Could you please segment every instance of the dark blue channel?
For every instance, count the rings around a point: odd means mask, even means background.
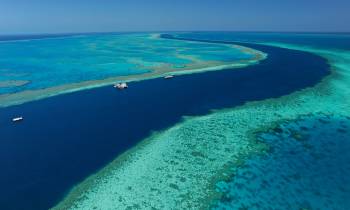
[[[170,80],[158,79],[129,83],[129,90],[119,91],[110,86],[66,94],[7,108],[0,109],[0,209],[16,209],[37,210],[50,208],[59,201],[71,187],[78,183],[107,164],[118,155],[130,148],[146,137],[153,131],[158,131],[169,127],[180,121],[183,115],[205,115],[212,109],[218,109],[238,106],[250,101],[279,97],[307,87],[313,86],[330,73],[327,61],[318,56],[303,52],[253,44],[243,44],[269,54],[268,58],[259,64],[240,69],[235,69],[180,76],[174,78]],[[12,118],[21,114],[24,118],[23,122],[15,124],[11,122]]]

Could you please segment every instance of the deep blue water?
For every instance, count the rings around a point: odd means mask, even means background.
[[[102,167],[121,153],[149,135],[152,131],[164,129],[173,125],[185,115],[204,115],[210,110],[237,106],[249,101],[277,97],[314,85],[329,73],[329,67],[325,60],[319,57],[308,53],[272,47],[247,44],[247,46],[269,53],[269,57],[260,64],[241,69],[237,69],[181,76],[176,77],[171,80],[156,79],[131,83],[126,91],[118,91],[111,87],[98,88],[54,97],[17,106],[0,109],[0,165],[1,169],[0,178],[0,209],[46,209],[58,202],[71,187]],[[12,124],[11,119],[22,114],[26,120],[17,124]]]
[[[221,200],[215,204],[215,209],[247,209],[251,210],[284,209],[296,209],[345,210],[350,208],[350,152],[350,119],[342,116],[338,117],[323,115],[306,116],[291,122],[286,122],[268,132],[259,134],[259,140],[269,145],[270,149],[265,155],[253,157],[237,170],[229,182],[222,182],[218,184],[218,188],[224,193]]]

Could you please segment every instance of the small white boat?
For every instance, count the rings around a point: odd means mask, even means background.
[[[168,75],[163,77],[165,78],[163,79],[170,79],[174,77],[173,75]]]
[[[12,121],[14,122],[18,122],[23,120],[23,117],[21,116],[19,117],[13,118]]]
[[[114,88],[123,89],[129,88],[128,87],[127,83],[119,83],[115,85],[114,84]]]

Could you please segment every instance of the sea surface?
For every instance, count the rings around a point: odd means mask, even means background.
[[[191,42],[190,54],[195,56],[198,51],[202,60],[212,60],[228,61],[251,58],[239,50],[226,48],[226,44],[237,44],[260,51],[268,55],[267,59],[246,67],[188,75],[177,76],[170,80],[154,79],[130,83],[127,90],[119,91],[109,86],[60,95],[0,109],[0,166],[2,170],[0,177],[0,209],[47,209],[57,204],[70,190],[92,174],[96,173],[118,156],[155,132],[161,132],[181,122],[185,116],[203,116],[219,110],[242,106],[248,102],[276,98],[315,86],[331,73],[329,64],[325,58],[306,52],[246,42],[276,41],[294,44],[307,41],[310,45],[330,48],[347,47],[349,43],[348,35],[305,34],[213,33],[172,33],[172,35],[186,39],[203,39],[211,42]],[[271,147],[267,154],[252,157],[237,173],[237,180],[234,175],[228,182],[218,182],[217,187],[222,194],[222,200],[212,203],[213,207],[222,208],[250,207],[260,209],[287,209],[291,207],[309,208],[318,207],[317,199],[323,199],[326,209],[339,209],[350,206],[343,199],[349,192],[347,174],[349,174],[348,156],[340,156],[349,145],[349,123],[347,117],[335,118],[321,115],[302,118],[299,120],[283,124],[283,129],[276,129],[258,135],[260,140]],[[44,72],[43,78],[48,77],[50,81],[42,81],[40,74],[36,83],[2,89],[7,93],[14,93],[22,88],[37,89],[49,87],[53,84],[63,84],[82,80],[79,76],[71,75],[71,68],[64,65],[50,73],[45,70],[51,66],[59,65],[49,59],[59,60],[63,56],[76,55],[75,50],[65,52],[62,48],[54,58],[44,58],[39,56],[42,51],[25,51],[35,58],[39,57],[47,63],[37,62],[31,70]],[[145,53],[148,49],[134,50],[129,57],[137,57],[135,53],[167,63],[183,64],[184,60],[169,60],[160,56],[168,50],[173,51],[177,48],[182,48],[190,43],[183,40],[172,40],[174,36],[163,36],[161,48]],[[75,39],[90,43],[105,40],[116,34],[69,37],[63,37],[64,46],[76,46]],[[3,53],[10,50],[17,56],[4,58],[3,63],[18,63],[22,42],[8,42],[5,48],[0,48]],[[62,37],[54,37],[50,39],[31,40],[33,50],[41,48],[35,47],[36,42],[42,42],[46,49],[52,50],[51,45],[58,47]],[[201,54],[203,48],[211,47],[214,42],[219,46],[214,50],[223,54]],[[84,73],[84,79],[96,79],[95,68]],[[279,191],[285,186],[292,195],[285,203],[285,194]],[[19,115],[24,116],[24,121],[17,124],[11,122],[12,118]],[[320,180],[311,178],[318,170],[325,175]],[[89,55],[92,67],[97,63],[94,52]],[[290,137],[289,133],[292,129],[297,130],[301,137]],[[141,70],[130,65],[127,75],[134,71],[138,74]],[[110,76],[100,68],[97,75],[103,78]],[[299,171],[299,167],[313,166],[310,170]],[[262,188],[256,186],[262,182],[269,182]],[[51,81],[51,74],[62,74]],[[330,168],[334,173],[326,175],[326,168]],[[329,194],[330,189],[335,189],[337,193]],[[292,164],[284,171],[286,162]],[[237,195],[248,195],[243,200]],[[81,65],[77,64],[76,68],[80,71]],[[322,118],[327,118],[327,122],[323,123]],[[267,174],[266,178],[262,178],[261,174]],[[144,34],[134,36],[143,38]],[[318,140],[321,132],[322,140]],[[324,187],[318,183],[326,183]],[[276,203],[270,203],[272,198]],[[286,151],[289,155],[283,156]]]

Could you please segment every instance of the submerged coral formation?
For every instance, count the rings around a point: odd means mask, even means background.
[[[343,116],[334,117],[329,115],[317,114],[303,116],[295,121],[285,121],[273,129],[258,134],[258,139],[269,146],[269,150],[263,155],[253,157],[246,161],[244,166],[238,168],[229,182],[221,182],[217,185],[219,190],[223,193],[222,197],[213,206],[214,209],[240,209],[244,208],[251,209],[347,209],[350,205],[349,197],[350,193],[350,154],[347,152],[350,148],[350,119]]]
[[[254,102],[235,108],[217,111],[206,116],[186,118],[175,126],[162,132],[156,133],[129,151],[119,157],[109,165],[74,188],[55,209],[113,209],[124,208],[135,209],[139,208],[154,209],[192,209],[209,208],[212,201],[221,197],[222,192],[216,190],[216,184],[223,180],[227,180],[235,174],[236,169],[244,163],[251,155],[264,153],[269,149],[268,145],[257,140],[257,132],[265,131],[275,127],[285,120],[296,120],[302,116],[314,114],[323,114],[338,117],[350,117],[350,53],[346,51],[318,49],[293,45],[287,45],[278,44],[278,46],[310,52],[325,57],[329,61],[333,73],[316,86],[280,98]],[[305,137],[300,133],[291,133],[296,140],[301,140]]]

